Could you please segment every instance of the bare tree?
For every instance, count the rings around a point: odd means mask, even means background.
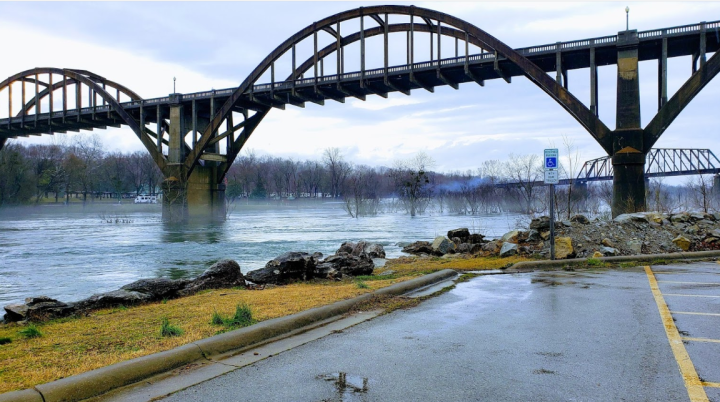
[[[519,200],[524,204],[524,212],[529,214],[533,212],[534,194],[535,188],[541,180],[542,174],[542,166],[539,155],[534,154],[519,156],[511,153],[509,160],[505,162],[505,173],[510,182],[518,183],[517,191],[513,191],[518,195]]]
[[[713,209],[714,209],[712,182],[712,177],[709,178],[705,175],[699,174],[691,177],[686,186],[689,193],[692,206],[700,209],[706,213]]]

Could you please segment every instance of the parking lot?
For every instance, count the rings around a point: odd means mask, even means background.
[[[225,400],[230,401],[447,401],[451,400],[504,401],[720,401],[720,265],[714,262],[614,269],[604,269],[482,276],[457,285],[455,289],[407,310],[396,311],[267,358],[168,396],[167,401]]]

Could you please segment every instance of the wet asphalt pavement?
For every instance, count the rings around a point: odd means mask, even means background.
[[[245,367],[171,395],[165,401],[567,401],[686,401],[690,400],[644,268],[639,267],[622,270],[540,272],[524,274],[483,276],[458,285],[454,290],[431,299],[412,309],[393,312]],[[651,267],[689,355],[710,401],[720,401],[720,264],[710,262]]]

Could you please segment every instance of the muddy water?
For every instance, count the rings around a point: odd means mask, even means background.
[[[465,227],[488,236],[499,236],[517,225],[519,217],[511,215],[459,216],[435,213],[414,217],[399,213],[354,219],[349,217],[338,203],[298,204],[280,205],[236,205],[226,222],[178,226],[162,223],[158,206],[124,204],[99,206],[84,209],[80,207],[44,207],[0,210],[0,306],[13,302],[20,302],[27,296],[45,295],[65,301],[77,300],[94,293],[112,290],[140,278],[163,277],[176,278],[196,276],[220,258],[230,258],[239,262],[243,272],[263,267],[267,261],[286,251],[319,251],[326,255],[333,253],[343,241],[366,240],[383,244],[390,259],[402,255],[398,243],[432,239],[454,228]]]

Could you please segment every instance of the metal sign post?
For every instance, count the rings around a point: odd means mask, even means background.
[[[550,185],[550,190],[549,194],[550,200],[549,208],[550,222],[550,259],[555,261],[555,237],[554,228],[555,224],[554,197],[554,185],[559,183],[558,164],[558,149],[544,149],[544,183]]]

